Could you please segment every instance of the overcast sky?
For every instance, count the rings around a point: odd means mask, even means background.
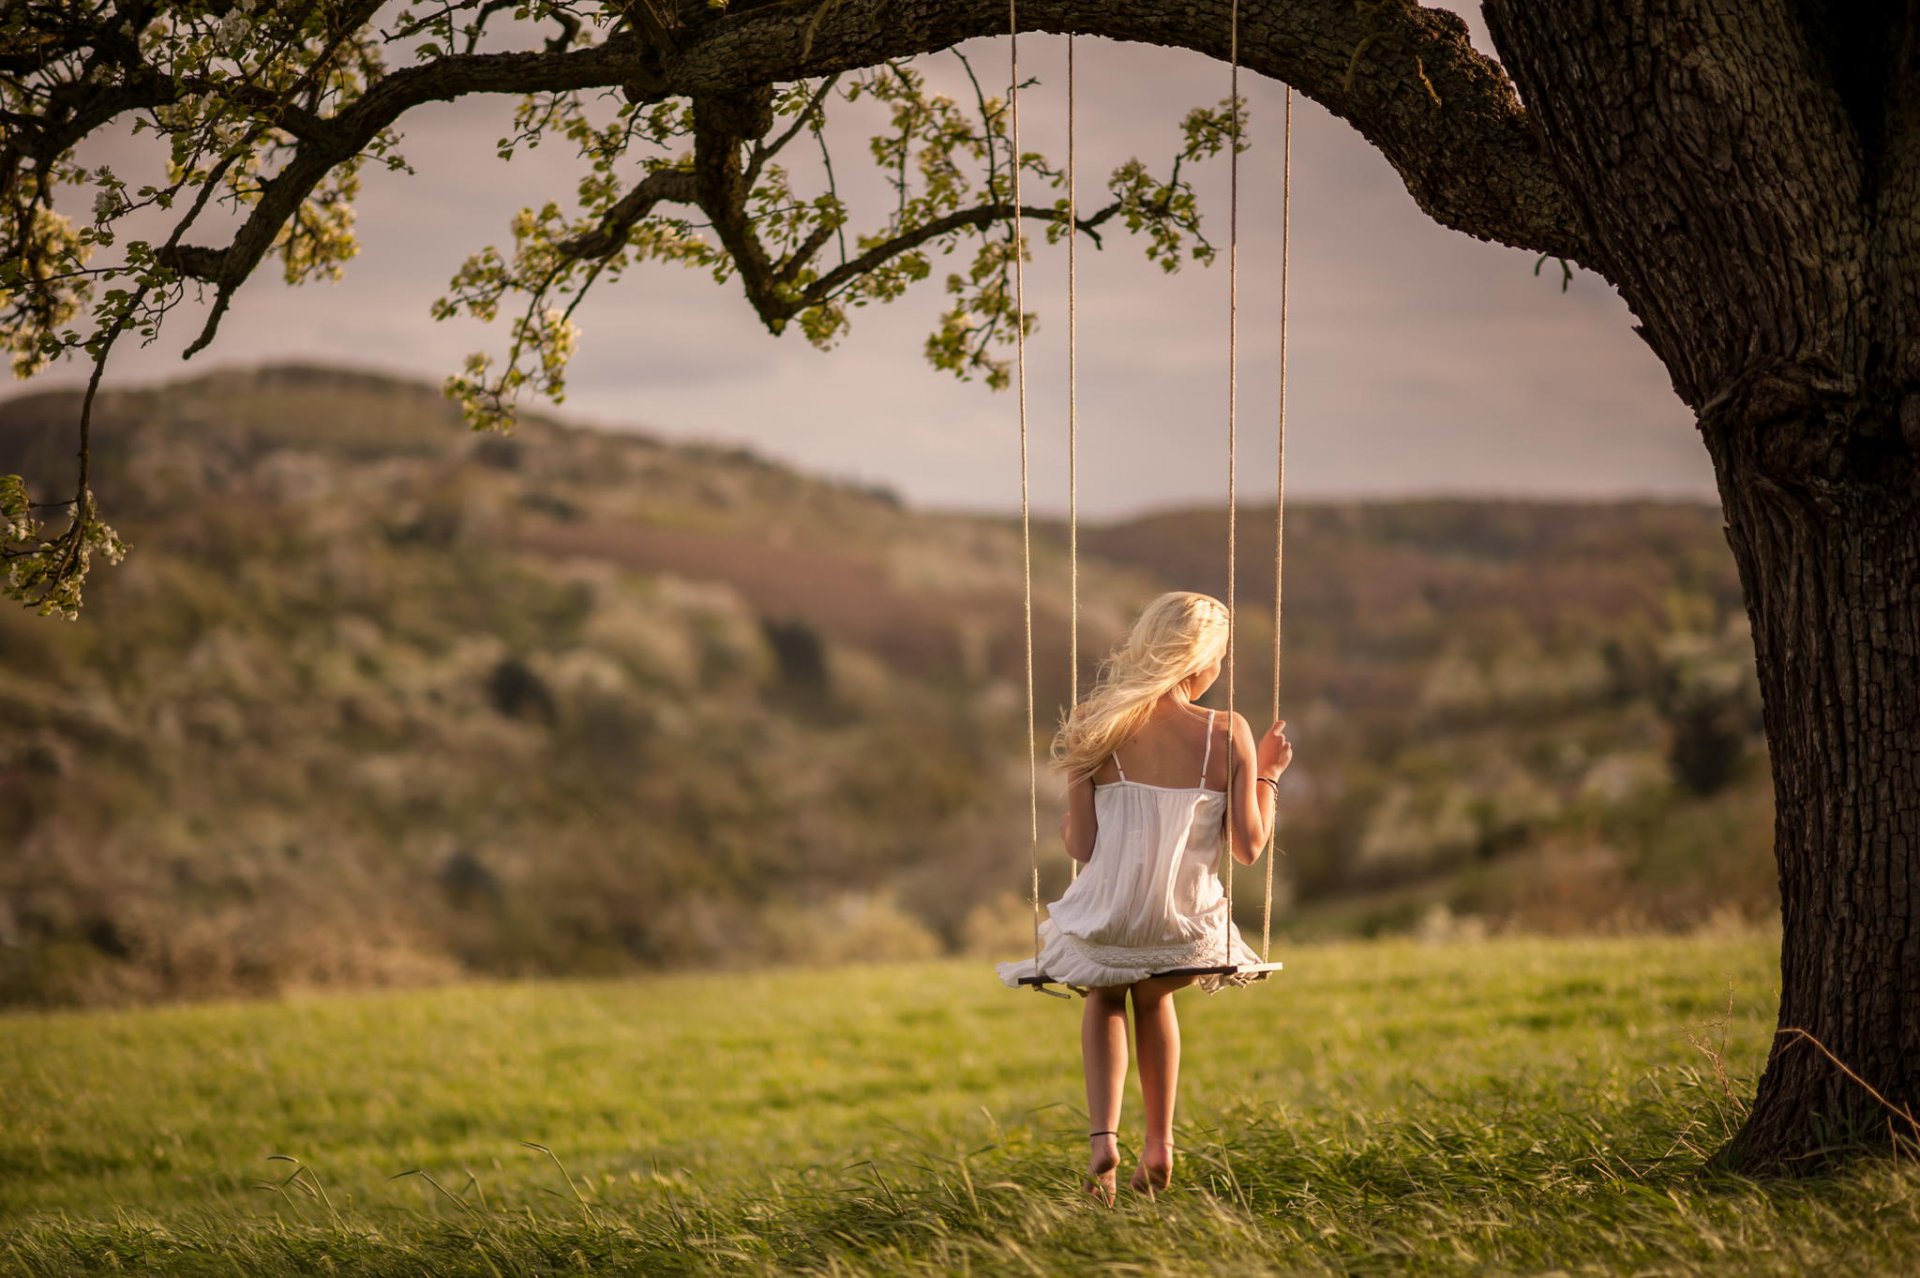
[[[1711,470],[1688,417],[1611,286],[1584,272],[1562,293],[1556,263],[1535,276],[1533,255],[1478,242],[1427,221],[1383,159],[1346,125],[1296,97],[1288,462],[1289,495],[1491,494],[1553,496],[1712,496]],[[586,302],[563,417],[677,437],[735,441],[816,472],[886,484],[917,504],[986,509],[1018,505],[1015,398],[931,370],[920,350],[942,301],[937,277],[891,307],[855,312],[853,332],[831,354],[764,332],[733,285],[670,266],[648,266]],[[558,143],[501,164],[492,149],[511,117],[511,100],[472,99],[420,109],[402,121],[415,176],[369,172],[357,213],[362,249],[343,282],[288,289],[268,263],[238,296],[215,346],[183,366],[178,355],[197,330],[193,314],[178,314],[155,346],[116,353],[109,382],[149,382],[229,364],[298,359],[365,365],[439,382],[473,349],[503,350],[504,332],[462,322],[434,323],[427,310],[469,251],[509,240],[507,222],[521,205],[570,199],[581,165]],[[1226,263],[1167,277],[1119,233],[1080,257],[1081,502],[1094,517],[1222,498],[1225,491]],[[1083,40],[1078,44],[1081,202],[1093,207],[1109,170],[1132,154],[1163,171],[1185,110],[1226,96],[1226,66],[1183,51]],[[1241,180],[1241,491],[1248,501],[1272,492],[1277,374],[1280,85],[1243,74],[1253,119]],[[1035,505],[1065,509],[1065,252],[1040,243],[1028,272],[1029,306],[1042,316],[1028,359]],[[1022,97],[1023,143],[1064,158],[1063,40],[1023,37],[1022,69],[1043,82]],[[864,147],[875,117],[848,112],[831,132],[843,190],[878,197]],[[1210,235],[1225,247],[1225,160],[1199,175]],[[143,182],[142,148],[118,138],[81,153]],[[966,46],[985,82],[1005,83],[1005,41]],[[958,64],[950,55],[925,60],[936,83],[956,83]],[[35,385],[84,380],[71,365],[44,374]]]

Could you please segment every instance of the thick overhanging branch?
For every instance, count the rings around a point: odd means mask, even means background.
[[[1624,6],[1609,0],[1487,0],[1485,16],[1567,184],[1579,191],[1593,259],[1637,315],[1639,332],[1667,368],[1677,393],[1696,413],[1761,426],[1858,389],[1879,336],[1861,323],[1872,309],[1866,211],[1872,186],[1870,158],[1842,97],[1807,42],[1791,0],[1742,0],[1738,23],[1725,20],[1730,9],[1696,0],[1668,5]]]
[[[1585,262],[1585,239],[1562,183],[1543,152],[1507,75],[1493,60],[1475,51],[1460,17],[1403,0],[1241,0],[1239,50],[1243,67],[1290,84],[1359,130],[1392,164],[1423,211],[1448,228],[1539,253]],[[648,97],[665,97],[819,76],[946,48],[967,39],[1004,33],[1008,21],[1005,0],[834,0],[832,4],[737,3],[719,18],[699,4],[684,5],[677,50],[652,62],[643,78]],[[1022,30],[1084,34],[1191,49],[1223,60],[1229,56],[1230,0],[1197,0],[1173,6],[1153,0],[1023,0],[1017,11]]]
[[[245,280],[273,245],[278,231],[325,176],[415,106],[477,93],[530,93],[622,86],[630,98],[656,100],[679,96],[733,101],[773,84],[838,72],[939,49],[1005,29],[1006,7],[998,0],[836,0],[831,5],[739,4],[719,16],[701,4],[684,5],[668,30],[659,4],[647,5],[648,37],[623,29],[598,45],[565,51],[455,55],[387,75],[342,113],[323,121],[303,120],[300,144],[290,163],[264,185],[263,196],[229,246],[220,250],[183,245],[166,264],[227,294]],[[1347,0],[1250,1],[1242,5],[1240,50],[1243,66],[1289,83],[1359,129],[1392,163],[1423,210],[1443,224],[1491,241],[1584,262],[1585,245],[1564,190],[1542,153],[1509,81],[1497,65],[1473,49],[1457,16],[1397,0],[1357,8]],[[1143,0],[1114,3],[1031,0],[1019,10],[1023,29],[1087,34],[1189,48],[1223,59],[1228,53],[1228,0],[1201,0],[1173,7]],[[730,251],[744,248],[743,274],[771,281],[772,264],[752,261],[755,245],[738,224],[716,215],[716,226]],[[705,169],[709,197],[725,213],[721,189],[744,175],[723,167]],[[710,164],[721,164],[719,138],[751,136],[751,130],[717,129],[707,150]]]

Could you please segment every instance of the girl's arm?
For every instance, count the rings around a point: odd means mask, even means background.
[[[1093,786],[1090,778],[1074,781],[1069,787],[1067,808],[1062,820],[1061,832],[1068,854],[1078,862],[1088,862],[1092,855],[1097,827]]]
[[[1231,728],[1232,786],[1229,802],[1233,855],[1242,864],[1251,865],[1258,859],[1272,831],[1277,804],[1275,787],[1257,779],[1262,776],[1277,778],[1285,770],[1292,758],[1292,747],[1284,735],[1284,720],[1274,723],[1256,747],[1250,726],[1244,718],[1235,712]]]

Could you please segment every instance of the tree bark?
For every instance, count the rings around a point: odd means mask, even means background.
[[[1748,1122],[1721,1157],[1739,1170],[1813,1170],[1839,1150],[1920,1138],[1889,1106],[1920,1114],[1920,925],[1910,893],[1920,879],[1920,359],[1915,314],[1917,164],[1912,89],[1880,78],[1879,49],[1851,49],[1865,71],[1834,50],[1837,37],[1791,0],[1487,0],[1494,40],[1585,223],[1593,264],[1616,283],[1697,420],[1712,457],[1753,631],[1776,798],[1775,844],[1783,906],[1780,1028]],[[1795,1030],[1812,1036],[1859,1078],[1854,1079]],[[1911,18],[1895,67],[1911,62]]]
[[[1920,1141],[1920,1131],[1891,1107],[1920,1116],[1920,797],[1920,518],[1911,458],[1856,458],[1857,472],[1810,485],[1803,472],[1780,476],[1767,452],[1767,436],[1830,431],[1827,415],[1884,417],[1887,405],[1832,404],[1814,421],[1711,425],[1706,428],[1753,630],[1776,798],[1775,846],[1783,909],[1781,1027],[1745,1127],[1721,1156],[1742,1171],[1814,1169],[1840,1149]],[[1859,1077],[1850,1080],[1826,1054],[1789,1030],[1803,1030]]]

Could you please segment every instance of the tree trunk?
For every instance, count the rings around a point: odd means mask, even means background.
[[[1920,1141],[1920,1131],[1891,1107],[1920,1116],[1920,769],[1920,515],[1910,458],[1855,457],[1853,472],[1815,486],[1798,470],[1783,483],[1762,454],[1761,440],[1798,433],[1830,437],[1834,415],[1855,420],[1884,415],[1860,404],[1829,407],[1818,422],[1706,430],[1752,625],[1777,805],[1775,838],[1783,911],[1781,1026],[1747,1124],[1720,1157],[1740,1170],[1811,1170],[1837,1149]]]
[[[1720,1159],[1743,1170],[1811,1170],[1836,1150],[1920,1139],[1887,1105],[1920,1114],[1920,922],[1912,895],[1920,880],[1920,300],[1920,95],[1912,91],[1914,21],[1889,53],[1890,9],[1855,29],[1792,0],[1486,0],[1493,37],[1584,223],[1592,264],[1619,287],[1682,398],[1694,409],[1713,461],[1751,622],[1776,796],[1775,840],[1783,910],[1781,1022],[1749,1121]]]

